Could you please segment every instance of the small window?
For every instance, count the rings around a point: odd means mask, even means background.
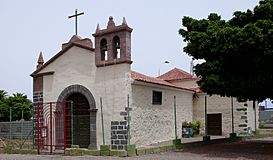
[[[161,105],[162,103],[162,92],[158,91],[153,91],[152,104],[157,105]]]
[[[120,38],[117,36],[116,35],[113,39],[113,58],[115,59],[119,59],[120,57]]]
[[[102,61],[107,61],[108,59],[108,51],[105,51],[103,55],[102,53]],[[103,58],[103,56],[104,56],[104,57]]]
[[[108,59],[108,54],[107,43],[106,39],[102,39],[100,44],[101,54],[101,61],[107,61]]]

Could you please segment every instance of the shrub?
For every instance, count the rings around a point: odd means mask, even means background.
[[[191,126],[191,122],[184,121],[182,124],[182,127],[190,127]]]
[[[196,120],[191,123],[193,130],[193,134],[195,135],[199,135],[200,132],[201,122],[197,120]]]
[[[193,135],[199,135],[200,132],[201,122],[197,120],[196,120],[192,122],[189,122],[185,121],[182,123],[182,127],[191,127],[193,130]]]

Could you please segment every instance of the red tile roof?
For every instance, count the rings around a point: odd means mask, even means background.
[[[197,93],[201,93],[203,91],[199,88],[201,87],[197,87],[195,88],[189,88],[192,90],[196,92]]]
[[[137,80],[135,81],[140,81],[148,83],[156,84],[166,86],[175,88],[180,89],[191,91],[195,91],[193,90],[180,87],[177,86],[162,79],[158,78],[156,78],[148,76],[145,75],[134,71],[131,71],[131,75],[132,79]]]
[[[196,78],[196,77],[187,72],[177,68],[175,68],[162,75],[156,78],[164,79],[162,80],[168,81],[179,80],[188,79],[192,79]]]

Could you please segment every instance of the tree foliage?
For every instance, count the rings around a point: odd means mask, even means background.
[[[248,10],[244,12],[240,11],[236,11],[230,20],[222,20],[220,16],[215,13],[211,13],[208,18],[199,20],[188,17],[183,17],[182,23],[184,27],[179,30],[179,34],[183,37],[187,45],[184,49],[186,53],[196,59],[202,59],[206,61],[201,64],[197,64],[194,68],[196,75],[202,77],[198,83],[202,90],[209,94],[216,94],[224,96],[232,96],[252,100],[258,100],[260,101],[266,98],[273,98],[273,65],[272,67],[273,58],[273,0],[262,0],[253,10]]]
[[[24,120],[30,120],[30,119],[32,115],[31,109],[32,111],[32,105],[30,100],[26,98],[28,97],[27,96],[21,93],[16,93],[11,96],[8,96],[6,92],[4,90],[0,90],[0,121],[9,121],[10,119],[10,108],[12,112],[12,121],[19,120],[23,119],[22,118],[22,111]]]

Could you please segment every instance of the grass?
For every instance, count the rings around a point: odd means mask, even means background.
[[[18,139],[0,139],[0,152],[3,153],[11,153],[15,150],[31,150],[33,146],[32,145],[32,141],[30,140],[26,140],[26,141]]]
[[[270,130],[266,129],[267,130],[263,129],[260,129],[258,130],[254,132],[253,131],[253,136],[256,137],[262,137],[260,138],[265,137],[272,137],[273,135],[273,129]]]

